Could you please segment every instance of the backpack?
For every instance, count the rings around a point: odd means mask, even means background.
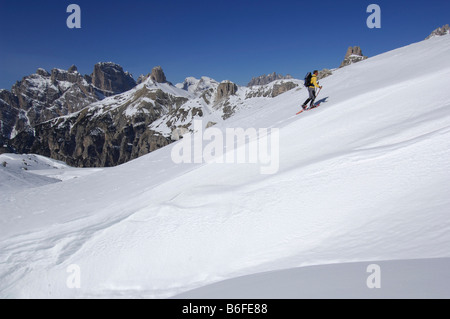
[[[308,72],[304,79],[304,86],[307,87],[311,86],[311,80],[312,76],[311,72]]]

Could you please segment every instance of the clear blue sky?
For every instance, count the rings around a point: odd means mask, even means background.
[[[75,64],[81,74],[92,74],[94,64],[101,61],[112,61],[121,65],[136,78],[141,74],[148,74],[154,66],[161,65],[169,81],[176,83],[183,81],[186,76],[209,76],[219,81],[229,79],[243,86],[254,76],[275,72],[302,78],[307,71],[314,69],[331,68],[339,66],[349,46],[360,45],[365,55],[372,56],[424,39],[432,30],[450,22],[450,0],[407,1],[323,0],[318,1],[282,0],[273,1],[255,0],[209,0],[205,1],[187,0],[128,0],[124,1],[82,0],[58,0],[22,1],[0,0],[0,88],[10,89],[14,82],[42,67],[49,70],[56,67],[66,69]],[[73,2],[81,7],[81,29],[69,29],[66,25],[66,8]],[[371,2],[381,6],[381,29],[370,29],[366,27],[367,7]]]

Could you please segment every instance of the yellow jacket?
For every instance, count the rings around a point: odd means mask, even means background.
[[[313,87],[318,88],[320,87],[317,82],[317,77],[314,73],[311,78],[311,85],[308,87]]]

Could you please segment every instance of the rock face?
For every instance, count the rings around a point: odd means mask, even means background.
[[[161,66],[157,66],[152,69],[151,73],[150,73],[146,75],[140,75],[137,81],[137,84],[140,84],[144,82],[149,78],[156,83],[168,83],[166,79],[166,77]]]
[[[355,46],[353,47],[349,47],[346,54],[344,59],[340,66],[340,68],[341,68],[348,65],[359,62],[368,58],[362,54],[362,50],[359,46]]]
[[[73,117],[66,121],[48,122],[36,126],[34,136],[26,132],[20,133],[13,141],[14,148],[30,153],[35,153],[61,160],[74,167],[106,167],[113,166],[123,163],[169,144],[169,140],[161,135],[147,130],[144,123],[135,126],[131,124],[123,124],[112,116],[103,116],[92,122],[92,115],[87,112],[81,112],[77,117]]]
[[[278,80],[268,84],[251,88],[246,92],[246,99],[254,98],[259,97],[275,97],[279,95],[295,88],[299,86],[299,84],[293,81],[283,80]]]
[[[150,87],[144,86],[138,90],[130,91],[124,94],[111,97],[93,104],[71,115],[54,119],[35,126],[33,132],[23,131],[12,140],[13,147],[23,153],[34,153],[39,154],[63,161],[72,166],[79,167],[107,167],[121,164],[167,145],[171,142],[170,138],[149,128],[149,125],[161,117],[167,110],[171,111],[180,107],[188,99],[171,95],[156,87]]]
[[[94,88],[76,71],[70,73],[67,71],[59,69],[53,69],[50,73],[43,69],[38,69],[36,73],[26,77],[14,84],[10,92],[3,90],[2,99],[5,103],[1,106],[2,114],[7,109],[9,114],[15,114],[15,117],[8,120],[11,125],[8,130],[2,130],[2,133],[5,138],[13,137],[17,132],[33,128],[35,124],[76,111],[93,102],[99,99]]]
[[[4,90],[0,90],[0,136],[6,141],[9,137],[15,126],[19,118],[20,110],[17,106],[18,106],[18,99],[15,95],[8,91]],[[1,144],[5,142],[0,143]]]
[[[14,149],[9,145],[9,141],[4,139],[1,135],[0,137],[0,154],[7,153],[13,153],[14,151]]]
[[[136,82],[137,86],[138,85],[142,83],[146,81],[145,80],[149,77],[147,76],[146,76],[142,74],[138,77],[138,78]]]
[[[273,88],[271,96],[274,97],[275,97],[292,89],[298,86],[295,83],[291,82],[285,82],[283,81],[282,83],[273,85]]]
[[[328,69],[325,68],[325,69],[318,71],[318,74],[317,79],[320,80],[331,75],[332,75],[332,71]]]
[[[273,74],[263,75],[262,75],[258,77],[253,77],[251,81],[247,84],[247,87],[250,87],[260,85],[265,85],[277,80],[284,79],[291,79],[293,78],[289,74],[285,76],[278,74],[275,72],[271,73]]]
[[[74,65],[72,65],[68,70],[69,73],[73,73],[78,72],[78,70],[76,66]]]
[[[447,24],[442,27],[439,27],[432,32],[426,39],[427,40],[433,37],[438,36],[442,36],[448,34],[450,34],[450,28],[448,24]]]
[[[216,100],[217,101],[235,94],[237,92],[238,88],[236,84],[230,81],[224,81],[220,83],[217,89]]]
[[[150,78],[154,81],[158,83],[165,83],[167,82],[166,77],[161,67],[162,66],[158,66],[153,68],[151,74],[150,73]]]
[[[172,131],[171,138],[172,141],[176,141],[180,140],[183,136],[185,134],[189,132],[188,128],[180,127],[178,128],[177,128]]]
[[[97,63],[94,67],[94,71],[91,75],[93,85],[103,91],[108,95],[112,95],[124,92],[136,86],[136,83],[131,74],[124,72],[122,67],[120,65],[110,62],[104,63]]]

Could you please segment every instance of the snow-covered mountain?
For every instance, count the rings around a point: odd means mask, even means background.
[[[32,131],[21,132],[11,143],[19,153],[36,153],[60,160],[77,167],[101,167],[118,165],[163,147],[180,138],[183,133],[193,130],[193,120],[198,119],[206,120],[209,127],[227,119],[239,110],[255,103],[261,99],[269,100],[276,96],[299,86],[302,82],[296,79],[276,81],[268,85],[250,88],[240,87],[229,81],[218,82],[208,77],[197,79],[190,77],[180,84],[174,85],[167,81],[161,67],[155,67],[150,74],[140,80],[140,84],[121,94],[114,95],[89,105],[79,111],[35,125]]]
[[[176,87],[187,91],[192,94],[196,95],[200,95],[209,89],[216,90],[219,84],[220,83],[211,78],[204,76],[199,79],[197,79],[194,77],[187,77],[183,83],[180,83],[176,84]]]
[[[127,101],[148,98],[155,112],[167,112],[155,103],[159,97],[172,101],[172,109],[197,107],[203,112],[210,111],[218,122],[208,132],[205,128],[209,118],[202,116],[201,128],[179,141],[122,165],[82,177],[13,192],[0,192],[0,297],[85,298],[217,297],[260,292],[267,298],[300,296],[325,297],[359,296],[370,297],[432,297],[449,298],[450,274],[447,270],[450,256],[450,100],[450,35],[444,35],[388,52],[337,70],[321,81],[320,107],[295,116],[307,93],[305,89],[293,89],[274,97],[246,97],[250,92],[224,81],[223,86],[235,94],[222,96],[218,90],[206,96],[164,83],[143,83],[125,95],[108,98],[84,109],[91,117],[133,110]],[[269,156],[257,157],[256,162],[222,161],[243,147],[248,155],[256,144]],[[381,288],[369,289],[367,265],[381,266]],[[249,135],[246,144],[227,143],[227,131],[234,128],[245,130]],[[182,146],[192,161],[177,164],[174,158]],[[261,166],[276,162],[277,170],[271,175],[261,174]],[[223,121],[227,104],[234,107],[234,114]],[[266,145],[267,136],[278,138]],[[213,149],[216,161],[210,160]]]
[[[153,123],[150,127],[156,131],[168,136],[172,134],[176,129],[183,128],[183,132],[193,132],[193,121],[196,119],[202,120],[205,124],[205,128],[225,121],[230,118],[241,110],[248,108],[252,108],[255,104],[260,104],[264,101],[268,102],[273,98],[294,88],[301,88],[303,82],[297,79],[282,80],[274,81],[267,85],[255,86],[251,88],[239,86],[229,81],[218,82],[208,77],[203,77],[199,80],[189,76],[183,83],[175,85],[177,88],[181,88],[191,94],[190,99],[175,112],[169,112]]]
[[[7,140],[15,137],[21,132],[25,131],[32,134],[34,126],[51,119],[78,111],[92,103],[101,100],[105,97],[124,92],[133,88],[136,84],[131,74],[123,70],[121,66],[111,62],[100,62],[95,65],[92,75],[82,75],[78,72],[77,67],[73,66],[66,70],[56,68],[49,72],[44,69],[40,68],[35,73],[25,77],[12,86],[11,91],[5,90],[0,90],[0,138]]]

